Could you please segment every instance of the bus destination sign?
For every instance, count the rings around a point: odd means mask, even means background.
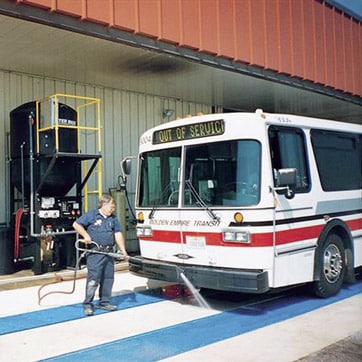
[[[221,135],[224,133],[225,129],[223,119],[204,122],[184,125],[177,127],[169,128],[161,130],[156,131],[153,133],[153,137],[152,144],[159,144],[177,141],[207,137]]]

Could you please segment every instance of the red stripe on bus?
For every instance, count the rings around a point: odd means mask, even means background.
[[[358,219],[347,221],[346,222],[347,225],[351,231],[362,229],[362,218]]]
[[[228,246],[259,247],[273,246],[273,232],[261,233],[251,233],[251,243],[227,242],[223,241],[222,233],[185,231],[182,233],[184,244],[187,236],[194,237],[205,237],[207,245],[221,246],[219,245]],[[326,224],[321,224],[312,226],[286,230],[276,232],[276,244],[279,245],[311,239],[318,238],[323,229]],[[181,243],[181,231],[157,230],[153,230],[153,236],[149,238],[140,237],[141,240],[175,243]],[[357,219],[355,220],[345,221],[351,231],[361,229],[362,223],[362,219]]]
[[[324,225],[317,225],[313,226],[281,231],[276,231],[276,244],[279,245],[310,239],[318,238],[320,234],[323,229]],[[273,233],[269,233],[253,234],[252,237],[252,242],[253,246],[273,246]]]

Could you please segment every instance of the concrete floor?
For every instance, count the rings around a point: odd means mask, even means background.
[[[168,358],[164,361],[182,362],[187,361],[228,361],[257,362],[261,361],[341,362],[356,362],[362,361],[362,294],[330,305],[321,309],[232,338]],[[73,278],[75,271],[67,270],[35,276],[28,269],[11,275],[0,276],[0,295],[2,315],[7,314],[6,309],[7,304],[10,315],[37,309],[34,301],[30,302],[26,296],[29,292],[37,290],[37,286],[52,282],[58,279],[69,280]],[[116,281],[120,281],[120,285],[129,290],[136,290],[150,284],[145,279],[132,276],[127,270],[127,263],[121,262],[116,265]],[[4,346],[8,352],[17,351],[18,357],[14,361],[23,361],[21,357],[21,348],[26,356],[27,346],[21,346],[21,332],[19,336],[0,336],[0,357],[4,351]],[[84,288],[81,286],[68,302],[78,302],[82,300]],[[81,285],[85,283],[86,268],[77,272]],[[127,314],[122,318],[126,323],[130,322],[138,324],[134,319],[138,315],[134,316],[127,322]],[[13,295],[17,301],[16,305],[5,301]],[[166,302],[161,313],[165,313],[168,307]],[[184,308],[181,312],[173,311],[175,315],[185,313]],[[23,344],[26,344],[26,339],[31,337],[27,334]],[[143,324],[142,314],[140,314],[140,323]],[[154,314],[158,313],[153,305]],[[80,321],[87,322],[86,318]]]

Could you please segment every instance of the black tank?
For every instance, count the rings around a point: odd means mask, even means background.
[[[30,150],[32,144],[32,149],[35,160],[33,164],[35,177],[34,186],[36,191],[41,183],[41,187],[38,191],[41,196],[62,196],[66,195],[76,182],[78,169],[77,164],[77,158],[68,157],[63,153],[77,153],[77,130],[73,129],[59,128],[58,135],[59,147],[56,151],[55,129],[39,132],[39,153],[37,153],[36,144],[36,126],[35,122],[36,106],[36,102],[34,101],[20,106],[10,112],[10,145],[11,167],[11,181],[20,192],[22,191],[22,185],[21,176],[23,167],[24,177],[24,193],[26,197],[30,195]],[[58,102],[58,124],[77,126],[77,114],[75,110],[64,104]],[[56,155],[56,161],[47,176],[42,180],[48,169],[49,164],[54,161],[52,155]],[[23,166],[22,168],[21,155],[23,151]]]

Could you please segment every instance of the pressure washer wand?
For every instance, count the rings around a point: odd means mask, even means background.
[[[118,252],[104,252],[96,250],[88,249],[86,249],[85,253],[89,253],[100,254],[106,255],[118,260],[122,260],[125,259],[124,255]],[[77,249],[81,251],[83,250],[81,249]]]
[[[119,252],[109,252],[100,250],[100,248],[99,244],[93,241],[92,240],[90,244],[96,245],[97,249],[80,248],[79,243],[85,243],[84,240],[80,239],[78,239],[75,244],[75,248],[79,251],[86,253],[89,253],[106,255],[118,260],[123,260],[127,258],[121,253]]]

